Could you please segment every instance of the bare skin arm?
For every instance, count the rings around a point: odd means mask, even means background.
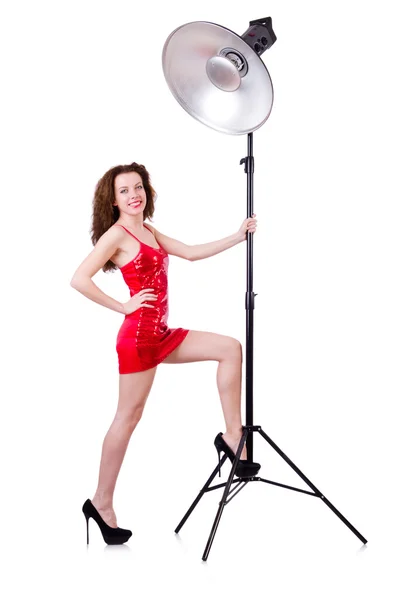
[[[199,260],[213,256],[230,248],[244,240],[246,236],[242,236],[239,232],[216,241],[197,245],[187,245],[175,239],[169,237],[161,233],[152,226],[148,226],[157,239],[159,244],[165,249],[167,253],[191,261]]]
[[[105,294],[91,279],[115,253],[118,249],[123,236],[121,228],[113,228],[105,232],[97,242],[90,254],[85,258],[75,272],[71,280],[70,285],[91,300],[119,313],[125,314],[124,304]]]
[[[191,247],[190,261],[193,261],[205,259],[220,253],[230,248],[243,241],[241,237],[237,234],[233,234],[229,236],[215,241],[202,244],[195,245]]]

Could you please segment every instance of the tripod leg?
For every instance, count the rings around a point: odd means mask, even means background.
[[[227,497],[231,486],[240,456],[248,435],[248,430],[244,430],[241,440],[236,453],[236,457],[233,463],[231,471],[226,485],[224,491],[221,501],[220,501],[218,510],[202,557],[203,561],[207,560],[222,514],[225,506]]]
[[[212,481],[218,472],[219,466],[217,466],[210,476],[209,478],[190,507],[185,515],[180,522],[175,530],[175,533],[178,533],[200,500],[204,494],[207,490]],[[225,461],[227,457],[226,456],[222,457],[220,465],[222,466]]]
[[[272,447],[288,464],[305,482],[316,494],[342,521],[362,542],[364,545],[367,541],[358,531],[330,502],[299,469],[282,451],[269,437],[260,427],[258,431],[264,438]]]

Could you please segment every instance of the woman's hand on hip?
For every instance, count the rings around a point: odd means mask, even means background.
[[[125,315],[131,314],[140,308],[145,307],[154,308],[154,306],[146,303],[149,301],[155,301],[157,298],[157,294],[151,293],[155,288],[148,288],[140,291],[135,294],[126,302],[122,303],[125,311]]]

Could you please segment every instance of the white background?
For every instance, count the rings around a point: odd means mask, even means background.
[[[310,1],[164,3],[120,1],[14,2],[1,10],[2,98],[2,312],[2,540],[8,563],[4,583],[12,583],[6,598],[121,597],[224,597],[311,598],[395,598],[395,494],[396,308],[395,31],[390,2]],[[117,482],[114,505],[120,526],[130,528],[134,534],[125,547],[107,547],[91,519],[88,550],[82,504],[95,493],[102,442],[115,413],[118,390],[116,338],[123,316],[89,300],[68,285],[73,273],[92,248],[89,233],[94,188],[99,178],[112,166],[136,161],[147,166],[158,195],[153,223],[158,230],[189,244],[209,242],[235,233],[246,216],[246,176],[238,161],[246,155],[246,136],[230,136],[211,130],[188,115],[173,98],[162,75],[161,54],[166,37],[178,26],[194,20],[212,21],[242,34],[251,20],[271,15],[278,42],[263,56],[276,92],[271,117],[254,135],[255,181],[254,289],[255,293],[254,419],[369,541],[366,548],[320,500],[266,484],[250,483],[225,509],[207,563],[201,559],[222,492],[207,493],[176,537],[174,530],[217,462],[213,437],[224,428],[214,361],[160,366],[142,419],[133,435]],[[217,256],[193,263],[171,256],[169,271],[170,326],[215,332],[236,337],[245,345],[246,246],[241,244]],[[254,437],[255,459],[262,463],[261,476],[307,488],[259,435]],[[120,273],[99,272],[93,281],[110,296],[125,302],[130,295]]]

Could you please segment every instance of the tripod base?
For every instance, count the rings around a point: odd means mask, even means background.
[[[227,482],[209,487],[218,472],[218,464],[181,521],[174,532],[178,533],[198,503],[205,493],[225,486],[224,491],[202,558],[203,561],[207,560],[223,511],[227,503],[243,489],[249,482],[258,481],[286,488],[320,498],[344,523],[361,541],[364,545],[368,542],[358,531],[331,503],[281,450],[269,437],[262,429],[261,426],[242,426],[243,434]],[[313,491],[305,490],[265,479],[257,476],[246,478],[240,478],[234,479],[235,472],[240,456],[248,435],[250,432],[256,432],[260,434],[303,480]],[[225,453],[221,460],[221,467],[226,460],[227,457]],[[234,488],[230,490],[232,483],[238,483]],[[228,499],[229,491],[231,495]]]

